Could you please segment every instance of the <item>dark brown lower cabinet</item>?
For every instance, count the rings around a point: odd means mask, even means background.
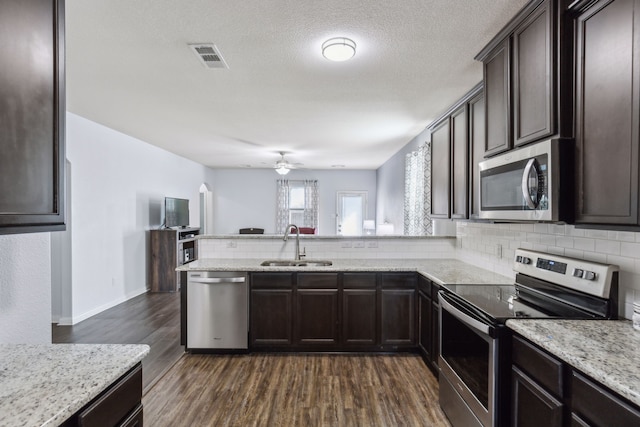
[[[306,351],[364,351],[415,350],[417,342],[416,332],[417,322],[416,273],[404,273],[343,272],[337,273],[312,272],[290,273],[261,273],[251,273],[250,312],[250,348],[255,350]]]
[[[255,348],[264,347],[285,347],[293,345],[293,285],[294,277],[292,273],[279,273],[253,273],[250,277],[250,340],[251,346]]]
[[[142,366],[139,362],[135,367],[105,390],[102,394],[95,398],[79,411],[62,424],[63,427],[70,427],[74,426],[83,427],[143,427],[142,386]]]
[[[251,345],[255,347],[274,346],[290,346],[293,342],[292,335],[293,313],[292,311],[293,293],[292,289],[255,289],[251,291],[250,329]]]
[[[550,427],[561,427],[563,424],[563,404],[549,393],[541,386],[517,368],[512,366],[512,425],[515,427],[537,427],[541,426]]]
[[[512,356],[511,425],[515,427],[543,426],[602,427],[614,426],[619,427],[640,426],[640,408],[593,380],[589,378],[532,343],[517,335],[513,337]]]
[[[377,292],[375,288],[371,289],[343,289],[343,295],[342,324],[343,344],[350,346],[375,346],[377,333],[376,334],[377,317],[376,308]]]
[[[573,370],[571,381],[571,397],[572,425],[577,426],[587,425],[597,427],[615,426],[618,427],[635,427],[640,426],[640,409],[631,405],[591,380],[577,372]]]
[[[431,335],[432,337],[432,303],[431,298],[427,296],[424,292],[420,291],[418,293],[419,317],[418,346],[425,360],[431,360],[432,344]]]
[[[415,289],[381,289],[381,317],[382,321],[381,338],[381,345],[394,347],[407,346],[415,346]]]
[[[339,340],[338,333],[338,289],[298,289],[296,295],[296,300],[295,343],[301,346],[318,345],[324,348],[336,346]]]

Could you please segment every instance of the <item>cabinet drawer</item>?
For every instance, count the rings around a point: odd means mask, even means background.
[[[328,288],[337,289],[338,283],[338,273],[298,273],[297,280],[298,288]]]
[[[636,426],[640,425],[640,410],[625,402],[608,391],[594,383],[580,374],[574,371],[571,378],[572,394],[571,403],[574,421],[576,419],[575,415],[589,424],[595,426],[615,426],[617,427]]]
[[[116,426],[140,405],[142,394],[142,368],[140,364],[117,382],[93,403],[78,415],[78,425],[86,427],[109,426]]]
[[[253,273],[251,276],[251,287],[254,288],[271,288],[269,289],[280,288],[291,289],[293,281],[293,273]]]
[[[531,344],[516,336],[513,339],[512,356],[513,364],[517,365],[521,370],[527,373],[556,397],[562,397],[563,393],[563,366],[562,362],[549,355]]]
[[[376,273],[343,273],[343,287],[347,289],[354,288],[367,288],[371,289],[376,287]]]
[[[382,288],[415,288],[416,284],[416,274],[398,273],[382,273]]]

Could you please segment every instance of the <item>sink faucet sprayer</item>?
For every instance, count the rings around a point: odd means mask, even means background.
[[[296,232],[295,257],[295,260],[301,260],[301,257],[306,256],[306,250],[304,251],[305,253],[301,254],[300,252],[299,239],[300,235],[298,226],[294,224],[288,224],[286,227],[285,233],[283,239],[285,241],[287,241],[289,235],[292,228],[294,228]]]

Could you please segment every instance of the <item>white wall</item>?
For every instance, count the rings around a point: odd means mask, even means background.
[[[149,230],[160,226],[162,222],[164,197],[169,196],[190,199],[190,225],[199,225],[199,189],[202,182],[214,186],[212,170],[201,165],[71,113],[67,113],[67,157],[71,165],[71,206],[72,312],[61,314],[61,323],[75,323],[146,291],[148,286],[147,277]]]
[[[404,220],[405,158],[406,154],[417,149],[421,145],[430,140],[430,135],[428,131],[424,130],[381,166],[377,171],[377,189],[376,222],[381,223],[388,222],[394,225],[394,234],[404,235]]]
[[[0,236],[0,343],[51,343],[51,276],[50,253],[50,233],[37,233],[35,234],[20,234]]]
[[[276,181],[281,177],[272,169],[215,169],[214,174],[215,183],[211,188],[214,199],[214,234],[237,234],[240,228],[251,227],[264,228],[266,234],[275,233],[276,223]],[[376,171],[370,170],[292,170],[285,178],[291,180],[318,179],[319,193],[319,233],[323,235],[336,235],[336,191],[360,190],[368,192],[368,218],[375,219],[376,199]]]

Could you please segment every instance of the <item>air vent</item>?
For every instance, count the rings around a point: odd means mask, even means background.
[[[227,64],[224,60],[217,47],[213,44],[189,44],[189,46],[198,58],[201,63],[207,68],[223,68],[227,69],[229,68]]]

